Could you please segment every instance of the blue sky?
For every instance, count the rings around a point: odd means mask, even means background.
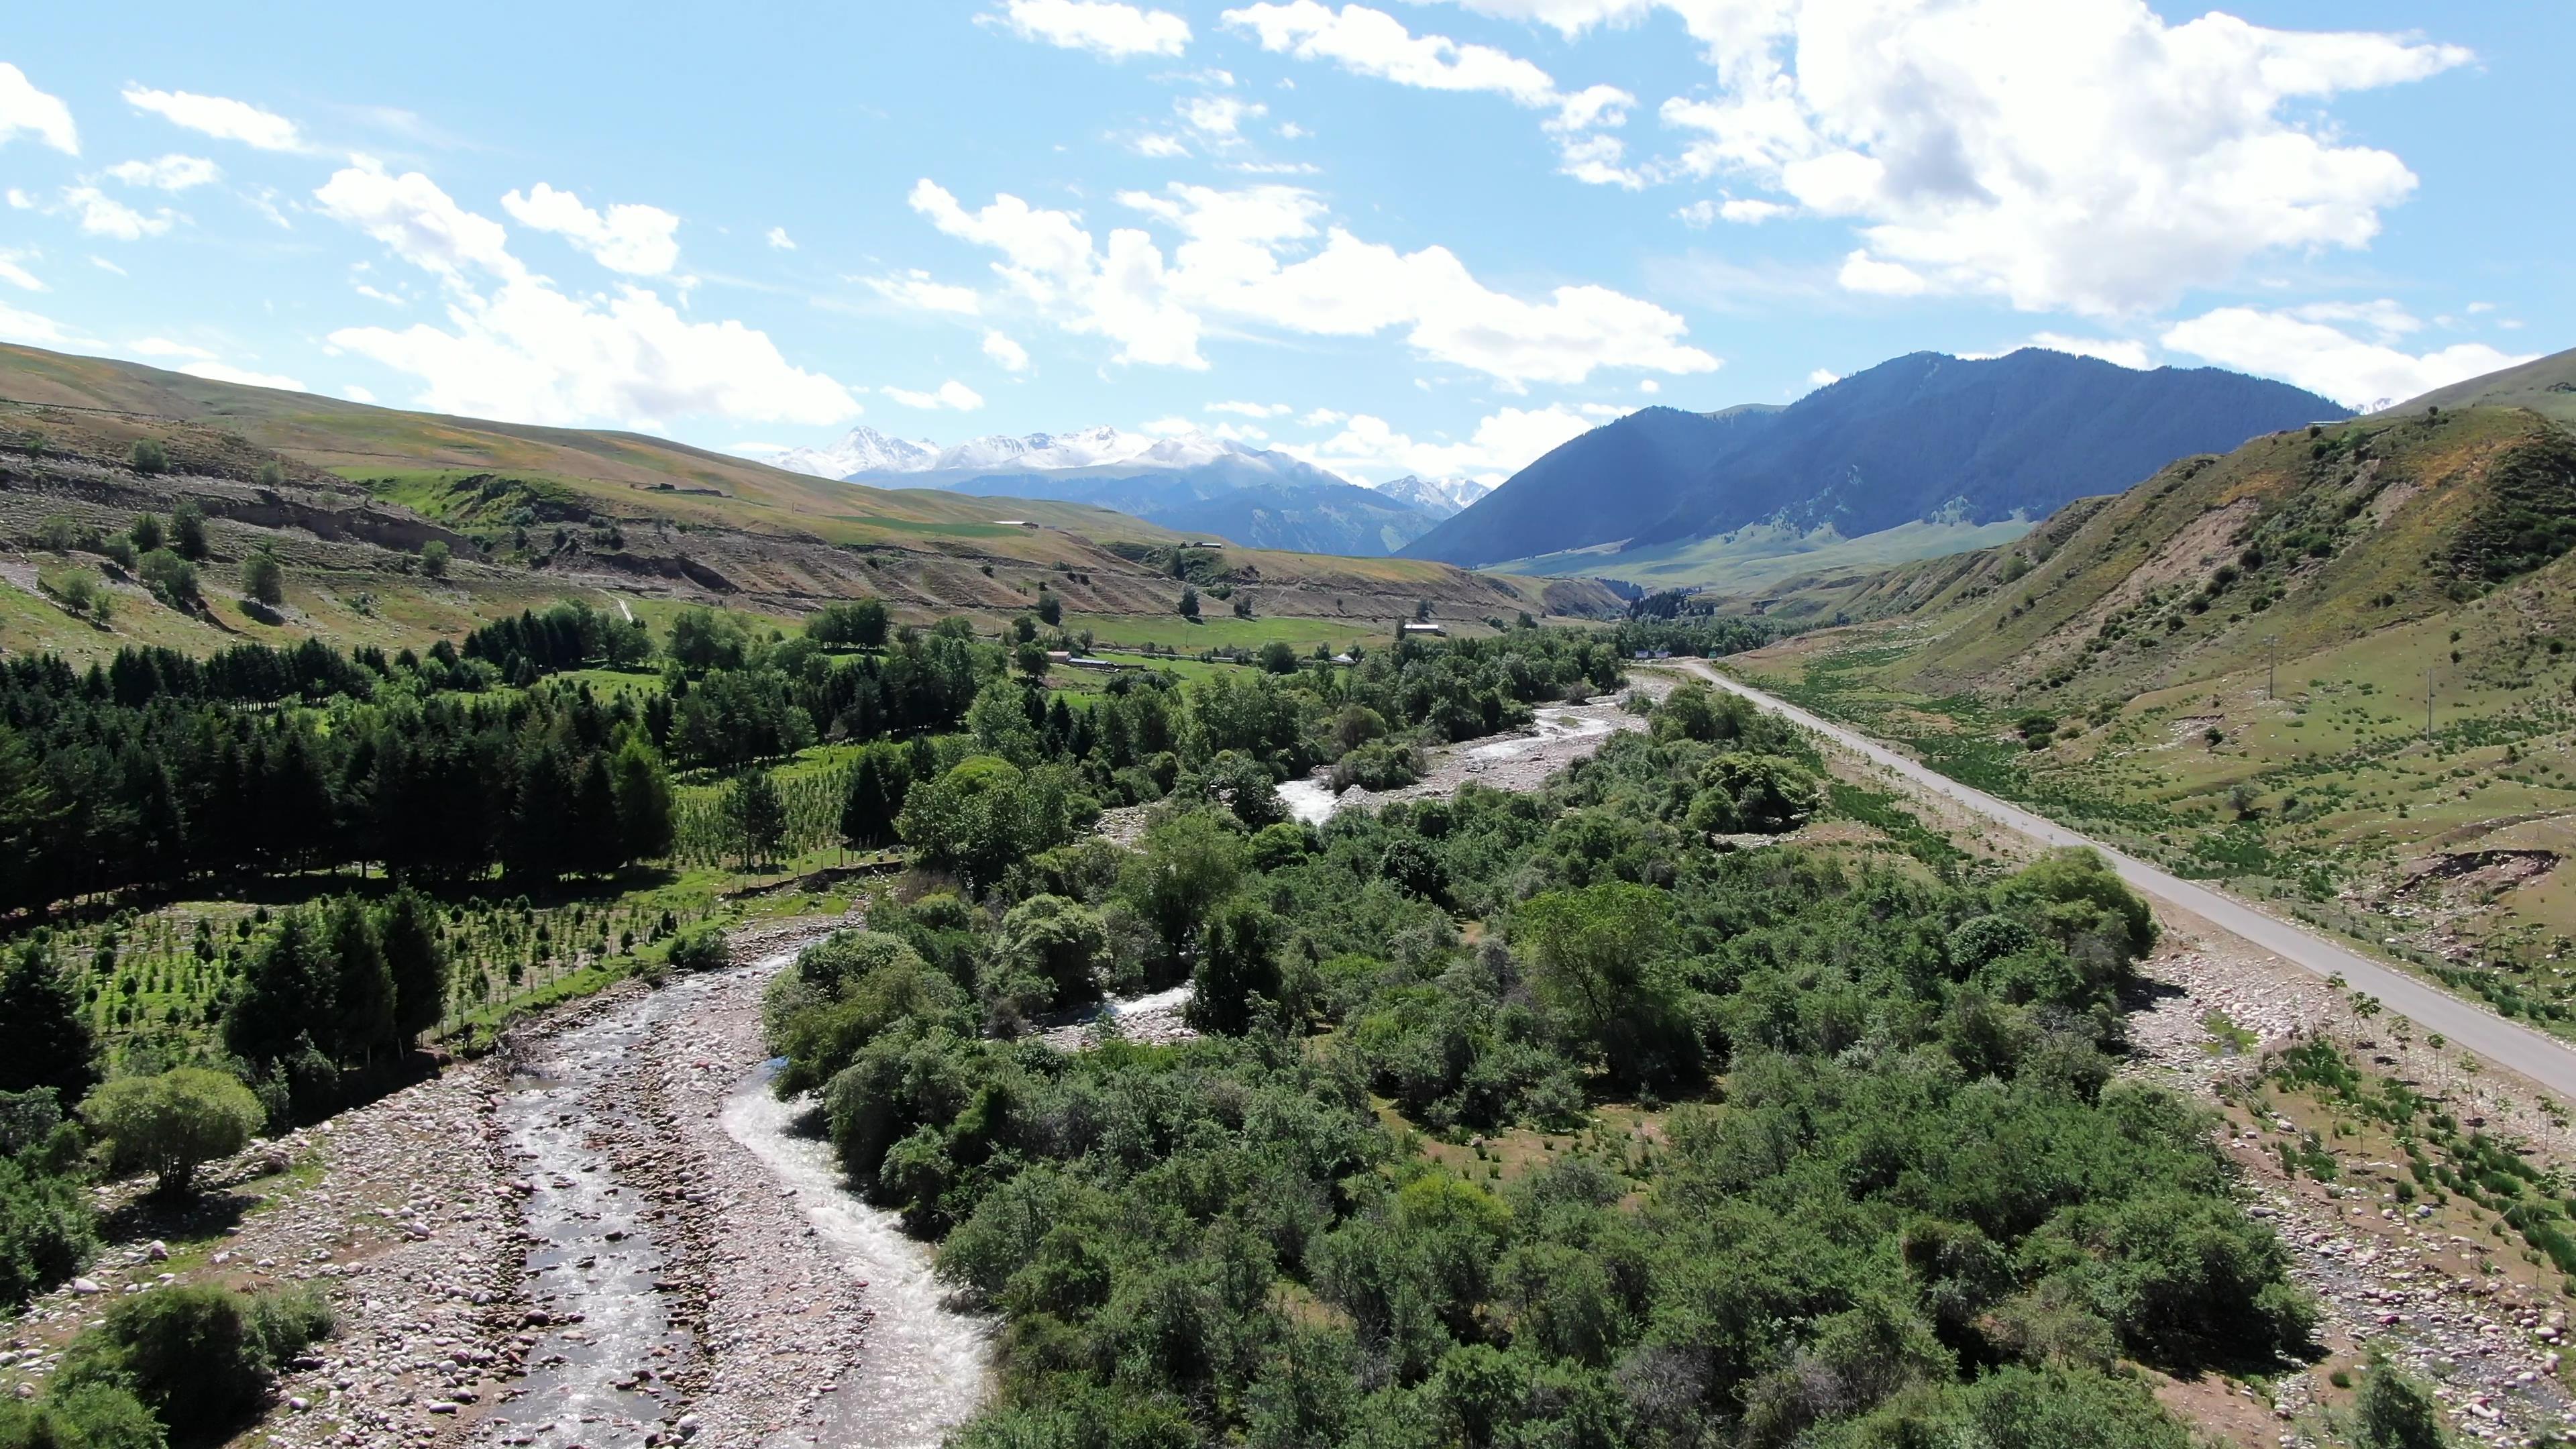
[[[1915,349],[1991,354],[2036,340],[2137,365],[2216,363],[2285,378],[2357,405],[2403,395],[2571,343],[2570,201],[2540,149],[2561,130],[2576,6],[2245,3],[2208,15],[2120,0],[1380,0],[1366,4],[946,0],[832,7],[582,5],[21,7],[0,47],[0,337],[393,404],[559,424],[632,426],[745,452],[828,440],[854,424],[945,442],[987,432],[1216,429],[1375,481],[1406,472],[1499,477],[1581,428],[1651,402],[1697,409],[1793,399],[1821,381]]]

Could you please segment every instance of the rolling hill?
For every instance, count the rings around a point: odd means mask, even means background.
[[[2538,411],[2422,400],[2364,419],[2259,438],[2222,457],[2188,457],[2119,495],[2076,501],[2012,544],[1871,573],[1823,573],[1785,580],[1725,607],[1834,625],[1741,659],[1748,676],[1910,746],[1929,763],[2193,875],[2217,878],[2412,961],[2449,986],[2536,1022],[2576,1023],[2576,983],[2559,963],[2576,937],[2576,902],[2563,863],[2576,855],[2576,436]],[[2536,363],[2433,396],[2519,396],[2556,380]]]
[[[1966,360],[1935,353],[1911,354],[1834,383],[1786,407],[1742,407],[1705,415],[1650,408],[1572,440],[1521,471],[1494,493],[1407,546],[1406,556],[1552,572],[1661,576],[1680,583],[1765,551],[1790,558],[1777,572],[1805,567],[1776,537],[1855,540],[1920,523],[1973,527],[2034,521],[2074,498],[2118,490],[2182,456],[2229,449],[2258,434],[2350,415],[2332,402],[2286,385],[2213,369],[2139,371],[2061,353],[2026,348],[2002,358]],[[1919,543],[1925,554],[1956,542],[1935,536]],[[1747,550],[1742,530],[1763,531]]]
[[[641,609],[705,602],[788,620],[836,598],[882,597],[915,622],[957,611],[1001,619],[1031,609],[1042,587],[1108,638],[1146,638],[1170,621],[1182,588],[1174,552],[1208,540],[1085,503],[980,497],[927,488],[886,489],[824,480],[641,435],[525,426],[415,413],[206,380],[127,363],[0,347],[0,651],[50,648],[87,658],[137,640],[201,650],[238,638],[321,638],[415,647],[553,597],[580,597]],[[1292,616],[1367,632],[1427,605],[1463,625],[1516,612],[1614,614],[1620,603],[1599,585],[1493,577],[1430,562],[1341,558],[1294,550],[1230,549],[1191,573],[1223,582],[1260,617]],[[215,553],[200,568],[214,607],[197,615],[164,608],[84,545],[58,550],[48,538],[103,540],[186,499],[211,518]],[[266,547],[289,563],[289,602],[271,621],[239,608],[242,562]],[[61,607],[54,586],[68,573],[105,578],[111,608],[100,621]],[[450,547],[456,564],[437,580],[417,571],[418,551],[432,541]],[[148,439],[167,451],[168,471],[147,476],[130,466],[133,445]],[[1242,624],[1221,619],[1210,640]]]
[[[2576,426],[2576,348],[2429,392],[2386,411],[2386,417],[2420,414],[2431,408],[2456,409],[2480,406],[2526,408],[2568,426]]]

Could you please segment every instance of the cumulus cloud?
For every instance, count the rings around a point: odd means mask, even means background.
[[[570,296],[512,256],[502,224],[463,208],[421,172],[393,174],[361,157],[314,193],[324,213],[357,228],[441,282],[446,326],[346,327],[330,333],[330,343],[418,380],[417,406],[442,411],[561,426],[604,421],[648,429],[688,416],[821,425],[840,422],[860,411],[850,391],[831,377],[789,365],[766,334],[735,321],[690,322],[650,289],[629,282],[604,295]]]
[[[64,205],[69,208],[82,233],[126,241],[167,233],[175,223],[176,214],[164,208],[149,216],[111,198],[94,186],[83,185],[67,188],[63,194]]]
[[[2039,332],[2030,339],[2028,346],[2103,360],[2132,370],[2147,370],[2155,365],[2146,344],[2133,339],[2111,339],[2077,336],[2054,332]]]
[[[377,400],[376,395],[362,386],[355,384],[344,384],[342,388],[343,395],[351,400],[364,404],[374,404]]]
[[[982,349],[986,356],[1010,372],[1016,373],[1024,371],[1030,366],[1030,357],[1024,347],[999,330],[988,330],[983,338]]]
[[[1697,135],[1675,163],[1687,175],[1731,177],[1775,193],[1774,203],[1852,221],[1864,246],[1842,270],[1846,287],[1879,293],[1980,292],[2003,296],[2018,308],[2113,315],[2168,305],[2190,287],[2223,282],[2250,258],[2273,251],[2365,247],[2379,231],[2381,210],[2406,198],[2417,181],[2395,154],[2343,141],[2315,108],[2334,95],[2421,79],[2469,61],[2468,51],[2389,34],[2275,31],[2218,12],[2172,26],[2137,0],[1891,0],[1861,9],[1827,0],[1663,0],[1705,45],[1717,79],[1711,95],[1667,100],[1660,114],[1669,126]],[[1550,12],[1587,23],[1631,17],[1641,6],[1567,4]]]
[[[74,156],[79,152],[77,130],[69,107],[58,98],[36,88],[16,65],[0,62],[0,145],[20,134],[30,134],[54,149]]]
[[[2532,360],[2536,354],[2512,355],[2481,343],[2459,344],[2424,353],[2411,353],[2394,344],[2415,327],[2413,319],[2390,301],[2359,308],[2333,303],[2286,311],[2228,306],[2173,324],[2159,338],[2164,347],[2232,368],[2276,377],[2364,411],[2391,405],[2450,384]],[[2337,322],[2370,328],[2371,337],[2355,336]]]
[[[1106,3],[1102,0],[1007,0],[1000,14],[984,18],[1004,25],[1021,38],[1088,52],[1113,60],[1138,55],[1181,56],[1193,36],[1187,23],[1180,15],[1124,3]]]
[[[188,375],[221,382],[299,392],[309,391],[303,383],[291,377],[247,370],[212,361],[198,361],[183,365],[177,370]]]
[[[326,215],[359,228],[409,263],[451,280],[463,277],[470,268],[514,279],[522,270],[506,249],[506,231],[499,223],[459,206],[427,177],[416,171],[394,177],[372,158],[357,157],[352,165],[335,173],[314,195]]]
[[[1185,124],[1204,137],[1221,145],[1239,140],[1243,122],[1267,114],[1266,106],[1225,95],[1209,95],[1182,99],[1175,102],[1175,109]]]
[[[1210,317],[1304,335],[1362,337],[1398,328],[1421,355],[1483,373],[1514,389],[1532,382],[1579,383],[1601,367],[1685,373],[1715,370],[1718,359],[1685,344],[1683,319],[1653,304],[1599,286],[1561,286],[1540,301],[1499,292],[1480,284],[1452,252],[1437,246],[1406,254],[1326,224],[1324,204],[1302,188],[1265,184],[1229,191],[1176,183],[1161,193],[1123,192],[1120,203],[1178,233],[1170,257],[1144,229],[1118,228],[1102,244],[1075,214],[1036,208],[1009,194],[970,212],[944,189],[925,179],[912,192],[912,206],[945,233],[1002,253],[994,268],[1009,286],[1071,331],[1105,336],[1120,343],[1120,361],[1204,369],[1197,345]]]
[[[981,408],[985,401],[983,397],[957,380],[952,379],[945,382],[934,392],[919,392],[889,387],[880,389],[883,395],[905,406],[920,410],[948,410],[964,412]]]
[[[1652,9],[1650,0],[1455,0],[1464,9],[1490,17],[1533,22],[1550,26],[1570,38],[1598,25],[1627,23],[1643,17]]]
[[[1560,405],[1537,410],[1506,408],[1481,419],[1468,442],[1449,443],[1414,439],[1373,415],[1317,414],[1345,424],[1339,433],[1318,444],[1284,446],[1281,450],[1328,471],[1380,481],[1408,473],[1425,477],[1469,477],[1496,484],[1549,451],[1596,426],[1593,421]]]
[[[172,123],[215,138],[239,142],[259,149],[284,152],[310,151],[295,122],[248,103],[227,98],[133,87],[122,92],[124,100],[138,109],[157,114]]]
[[[919,310],[973,316],[981,312],[981,301],[974,289],[936,281],[927,272],[915,270],[901,275],[867,279],[867,285],[882,295],[905,306]]]
[[[668,273],[679,259],[676,232],[680,219],[671,213],[645,204],[611,204],[604,213],[585,206],[575,194],[539,181],[528,194],[513,189],[502,198],[502,206],[513,218],[532,229],[558,234],[608,268],[631,275],[656,276]]]
[[[151,161],[131,160],[109,167],[106,172],[110,177],[129,185],[175,192],[210,183],[220,178],[221,172],[212,160],[173,153]]]
[[[1336,10],[1315,0],[1292,0],[1288,3],[1264,3],[1222,12],[1225,24],[1251,33],[1266,51],[1336,64],[1346,71],[1420,89],[1499,94],[1521,107],[1551,112],[1541,127],[1558,144],[1561,172],[1590,183],[1639,188],[1646,178],[1623,164],[1624,144],[1608,132],[1625,125],[1634,96],[1602,84],[1568,94],[1538,65],[1498,49],[1431,34],[1416,35],[1391,14],[1355,3]]]
[[[82,340],[49,318],[0,303],[0,338],[19,342],[52,345],[73,344]]]
[[[772,248],[791,251],[796,249],[796,244],[783,227],[772,226],[766,234],[766,242]]]

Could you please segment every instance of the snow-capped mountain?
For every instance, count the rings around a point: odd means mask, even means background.
[[[893,439],[863,426],[827,447],[799,449],[779,457],[776,465],[859,484],[1086,503],[1250,546],[1383,556],[1458,510],[1451,485],[1406,480],[1412,491],[1367,489],[1290,455],[1195,431],[1159,436],[1099,426],[1068,433],[982,436],[947,447]]]
[[[1375,486],[1380,493],[1442,519],[1462,511],[1492,491],[1492,485],[1465,478],[1430,480],[1408,476]]]
[[[934,444],[896,439],[861,425],[829,446],[795,448],[772,459],[773,466],[839,481],[859,472],[915,472],[934,466],[940,455]]]

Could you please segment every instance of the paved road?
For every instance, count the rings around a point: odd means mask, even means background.
[[[1830,738],[1928,788],[2050,845],[2089,847],[2101,853],[2133,887],[2198,916],[2320,976],[2341,975],[2351,988],[2373,995],[2393,1011],[2491,1063],[2517,1073],[2563,1097],[2576,1100],[2576,1050],[2304,929],[2252,908],[2230,896],[2177,877],[1990,794],[1968,787],[1853,731],[1730,678],[1699,660],[1675,661],[1714,684]]]

